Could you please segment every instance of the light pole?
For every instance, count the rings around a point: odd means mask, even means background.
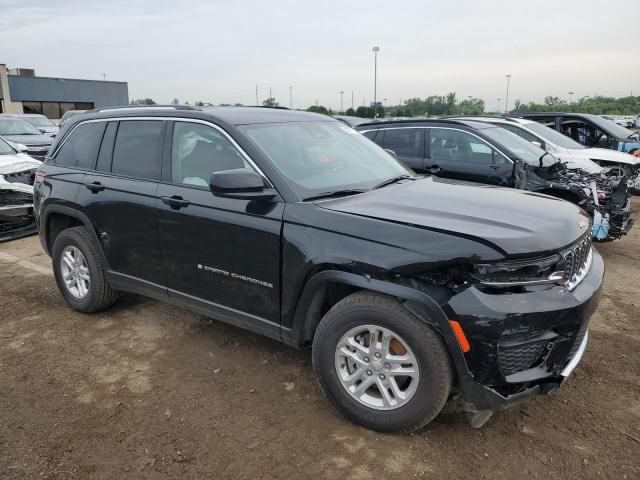
[[[290,93],[290,108],[293,109],[292,92],[293,87],[291,86],[289,87]]]
[[[509,104],[509,86],[510,82],[511,74],[507,74],[506,76],[507,80],[506,94],[505,101],[505,114],[509,113],[508,112]]]
[[[351,108],[353,111],[354,107],[354,92],[352,89],[351,102]]]
[[[374,53],[374,118],[377,118],[377,55],[380,50],[379,46],[375,46],[371,49]]]
[[[499,114],[500,110],[500,104],[501,98],[498,97],[497,100],[497,111]]]
[[[103,81],[106,81],[106,73],[102,73],[103,79]]]
[[[571,106],[572,102],[572,97],[574,93],[575,92],[570,91],[572,92],[568,92],[569,96],[569,103]]]
[[[340,112],[342,113],[344,111],[343,106],[343,99],[344,91],[340,91],[341,101],[341,105]]]
[[[471,101],[473,97],[472,96],[468,96],[469,102],[469,115],[471,115],[472,111],[472,103]]]

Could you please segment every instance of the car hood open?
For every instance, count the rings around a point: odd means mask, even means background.
[[[408,181],[353,196],[317,202],[319,207],[336,211],[473,238],[484,243],[489,242],[508,255],[528,254],[538,252],[556,251],[572,243],[589,230],[590,219],[578,206],[550,196],[520,190],[444,180],[429,177],[420,180]]]

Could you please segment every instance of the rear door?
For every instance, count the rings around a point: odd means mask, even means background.
[[[95,168],[84,176],[84,188],[80,189],[78,200],[92,221],[100,239],[111,270],[120,275],[119,280],[126,281],[140,279],[149,283],[149,287],[166,285],[166,278],[162,262],[157,229],[156,195],[161,174],[164,136],[166,122],[162,120],[132,120],[108,121]]]
[[[282,201],[262,201],[227,198],[212,195],[209,186],[210,173],[232,169],[257,169],[233,140],[222,129],[206,123],[182,121],[177,120],[170,125],[167,135],[172,146],[167,151],[163,180],[159,188],[157,203],[160,239],[169,282],[169,295],[188,305],[221,315],[232,314],[236,320],[242,315],[250,328],[271,330],[279,326],[280,272],[280,238],[284,205]]]
[[[393,151],[401,162],[412,169],[419,172],[424,171],[424,140],[425,128],[403,128],[393,128],[380,131],[378,135],[383,134],[382,141],[383,148]]]
[[[468,181],[490,184],[501,185],[507,184],[511,181],[512,162],[484,140],[469,132],[452,128],[434,127],[428,129],[428,149],[425,161],[425,168],[437,176]]]

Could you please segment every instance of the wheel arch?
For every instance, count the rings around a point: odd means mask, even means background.
[[[424,292],[399,284],[371,278],[367,276],[348,272],[333,270],[324,270],[316,274],[308,280],[303,289],[295,310],[292,326],[287,332],[283,332],[285,342],[299,348],[305,347],[312,341],[314,332],[323,316],[321,309],[329,289],[335,286],[341,286],[347,295],[356,291],[365,290],[386,295],[397,298],[411,313],[432,327],[440,336],[449,354],[459,378],[470,378],[470,374],[462,351],[451,328],[448,317],[434,299]]]
[[[42,219],[40,223],[41,229],[40,236],[43,247],[48,255],[51,255],[51,249],[57,235],[66,229],[79,226],[85,226],[90,234],[97,247],[102,263],[107,266],[106,258],[97,234],[89,218],[82,212],[70,207],[61,205],[49,205],[44,210],[42,214]]]

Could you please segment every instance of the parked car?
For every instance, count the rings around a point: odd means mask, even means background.
[[[59,127],[52,123],[51,120],[44,115],[40,114],[2,114],[0,117],[14,117],[22,119],[29,123],[35,127],[43,134],[53,137],[58,133]]]
[[[519,114],[520,117],[536,121],[552,128],[572,138],[579,143],[589,147],[597,147],[615,150],[632,154],[640,148],[640,132],[630,130],[605,119],[597,115],[587,114],[567,113],[549,112],[547,113],[535,113]]]
[[[631,116],[625,116],[617,115],[613,116],[609,115],[599,115],[603,118],[607,120],[612,121],[617,124],[623,127],[628,128],[636,128],[636,122],[635,117]]]
[[[62,116],[59,122],[59,127],[61,128],[65,122],[75,116],[86,112],[88,110],[67,110]]]
[[[604,178],[599,174],[590,174],[569,169],[547,152],[507,130],[484,122],[462,119],[424,120],[389,122],[381,122],[359,125],[357,129],[380,146],[394,152],[401,161],[416,171],[451,179],[497,185],[543,193],[567,200],[585,209],[594,219],[592,232],[595,239],[603,241],[616,239],[626,234],[633,225],[627,181],[615,178]]]
[[[35,127],[21,118],[0,116],[0,135],[6,140],[12,143],[18,149],[29,155],[31,157],[38,160],[43,160],[53,140],[51,136],[43,134]]]
[[[553,129],[532,120],[509,117],[464,117],[471,120],[486,122],[504,128],[539,147],[551,154],[560,161],[565,162],[570,169],[581,169],[590,173],[598,173],[602,171],[610,175],[627,176],[633,186],[640,186],[640,159],[629,154],[602,148],[588,148]]]
[[[415,175],[380,148],[338,120],[306,112],[260,108],[163,108],[100,110],[66,123],[36,177],[35,208],[43,248],[51,255],[56,282],[69,307],[86,314],[104,309],[116,302],[118,290],[136,292],[182,306],[300,348],[311,347],[314,370],[326,395],[345,416],[369,428],[389,432],[411,432],[432,420],[452,395],[459,399],[479,426],[496,410],[558,387],[576,366],[586,348],[589,318],[598,305],[604,272],[603,260],[591,245],[590,218],[577,206],[553,197],[497,187],[468,186]]]
[[[36,225],[33,214],[33,186],[36,169],[40,166],[42,162],[32,159],[27,155],[18,151],[0,136],[0,242],[15,239],[36,233]]]

